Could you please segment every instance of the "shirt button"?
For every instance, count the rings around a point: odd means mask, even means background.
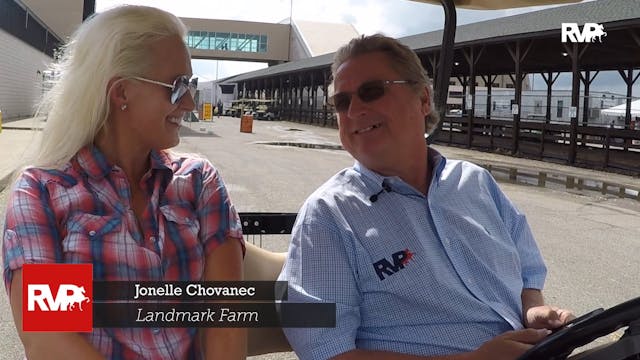
[[[148,239],[152,242],[155,242],[156,238],[153,236],[152,236]]]
[[[186,217],[185,216],[184,220],[187,224],[188,223],[190,222],[190,218]]]
[[[156,335],[160,333],[161,331],[161,329],[159,328],[152,328],[152,333]]]
[[[89,235],[91,236],[95,236],[96,232],[94,230],[90,230],[92,231],[89,231]]]

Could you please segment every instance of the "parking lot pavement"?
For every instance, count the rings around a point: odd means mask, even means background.
[[[496,177],[502,180],[501,186],[514,203],[526,214],[549,268],[545,294],[549,302],[570,308],[580,314],[597,307],[607,307],[636,296],[640,293],[640,284],[636,280],[640,262],[636,254],[640,253],[640,202],[610,194],[575,188],[534,186],[510,182],[508,173],[496,173]],[[254,121],[252,133],[240,133],[240,118],[220,117],[211,122],[183,123],[181,144],[175,150],[201,154],[209,159],[220,171],[228,187],[232,200],[239,211],[274,211],[295,212],[310,193],[337,171],[352,164],[353,160],[345,151],[340,150],[337,130],[289,122],[271,121]],[[438,145],[434,147],[450,158],[465,159],[481,164],[532,173],[541,171],[591,179],[623,184],[628,187],[640,187],[640,182],[637,178],[570,167]],[[22,349],[14,328],[6,295],[0,297],[0,359],[22,359]],[[20,157],[13,153],[25,152],[24,148],[33,141],[33,132],[26,130],[4,130],[0,135],[0,148],[6,161],[0,160],[0,169]],[[288,236],[264,237],[264,247],[276,251],[287,251]],[[291,353],[256,356],[254,360],[287,360],[297,358]],[[7,191],[0,191],[0,228],[3,227]]]

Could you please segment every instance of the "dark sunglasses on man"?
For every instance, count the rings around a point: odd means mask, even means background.
[[[368,103],[382,98],[385,94],[387,86],[397,84],[408,84],[412,85],[418,83],[413,80],[373,80],[362,83],[357,89],[355,93],[343,92],[337,93],[330,97],[330,104],[334,106],[337,112],[343,112],[348,111],[351,103],[352,96],[355,94],[363,102]]]
[[[171,104],[175,104],[188,90],[193,99],[197,89],[198,79],[199,78],[195,77],[190,79],[187,75],[181,75],[176,78],[173,82],[173,84],[170,84],[141,77],[134,76],[133,79],[166,87],[171,89],[170,99]]]

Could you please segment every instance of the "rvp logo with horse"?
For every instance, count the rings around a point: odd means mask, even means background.
[[[22,287],[23,291],[23,331],[61,331],[88,332],[92,331],[93,321],[93,306],[92,295],[93,291],[92,264],[25,264],[22,271],[23,279]]]
[[[48,284],[28,284],[28,292],[27,296],[28,302],[27,311],[35,311],[36,305],[43,311],[71,311],[75,308],[83,312],[82,303],[86,302],[90,302],[90,298],[85,295],[86,291],[84,287],[71,284],[61,284],[58,289],[56,296],[53,297],[51,289]]]
[[[577,23],[562,23],[561,32],[561,41],[564,43],[568,42],[579,43],[592,43],[597,41],[602,43],[602,36],[607,37],[607,32],[604,31],[604,27],[602,24],[594,23],[585,23],[581,31]]]

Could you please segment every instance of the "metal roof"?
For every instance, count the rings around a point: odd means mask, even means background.
[[[42,0],[15,0],[18,4],[22,4],[28,8],[30,13],[37,18],[48,28],[63,41],[67,41],[67,38],[74,32],[78,25],[82,23],[83,9],[84,0],[50,0],[46,1]]]
[[[333,60],[334,53],[330,53],[319,56],[286,63],[272,66],[262,69],[230,77],[224,82],[231,83],[249,79],[267,77],[284,73],[293,72],[300,70],[311,70],[325,67],[331,64]]]
[[[491,10],[524,7],[546,5],[565,3],[574,3],[582,1],[580,0],[506,0],[454,0],[455,7],[457,8]],[[441,5],[441,0],[411,0],[413,1]]]
[[[462,44],[478,40],[494,39],[498,41],[503,38],[518,35],[523,35],[548,31],[560,31],[561,23],[571,22],[581,24],[589,22],[602,23],[609,23],[624,20],[640,18],[640,0],[601,0],[553,8],[486,21],[465,25],[457,27],[455,44]],[[442,30],[428,33],[420,34],[407,37],[401,39],[404,43],[416,50],[440,46],[442,35]]]

